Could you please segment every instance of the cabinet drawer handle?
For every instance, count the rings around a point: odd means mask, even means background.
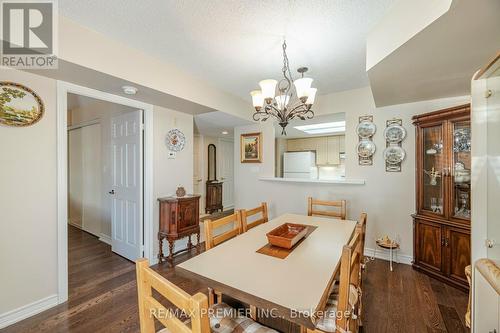
[[[445,246],[448,247],[449,245],[449,240],[447,237],[445,240]]]

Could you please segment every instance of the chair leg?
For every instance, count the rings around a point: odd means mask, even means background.
[[[256,306],[252,305],[250,305],[250,318],[255,321],[257,321],[257,310]]]
[[[222,293],[218,291],[215,291],[215,295],[217,296],[216,298],[217,304],[223,303],[222,302]]]
[[[208,290],[208,298],[209,306],[213,306],[215,303],[214,291],[213,289],[209,287]]]

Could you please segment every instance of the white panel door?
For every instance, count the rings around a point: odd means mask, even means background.
[[[142,110],[131,112],[111,118],[111,133],[112,187],[109,192],[111,200],[112,244],[112,251],[130,260],[135,260],[142,256],[143,228],[143,148],[142,122]]]
[[[227,140],[223,140],[219,140],[219,145],[217,153],[217,159],[219,162],[219,171],[220,179],[223,183],[223,205],[224,209],[230,209],[234,207],[234,142]]]

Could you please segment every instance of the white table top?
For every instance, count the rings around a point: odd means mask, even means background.
[[[316,309],[337,265],[340,261],[343,246],[350,240],[356,225],[356,221],[340,220],[291,214],[285,214],[236,237],[209,250],[179,265],[181,268],[271,302],[293,310],[311,313]],[[268,243],[266,233],[280,225],[287,222],[319,226],[284,259],[277,258],[255,252]]]

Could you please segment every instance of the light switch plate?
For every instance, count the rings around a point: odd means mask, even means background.
[[[176,157],[176,152],[172,151],[169,151],[168,154],[168,159],[175,159]]]

